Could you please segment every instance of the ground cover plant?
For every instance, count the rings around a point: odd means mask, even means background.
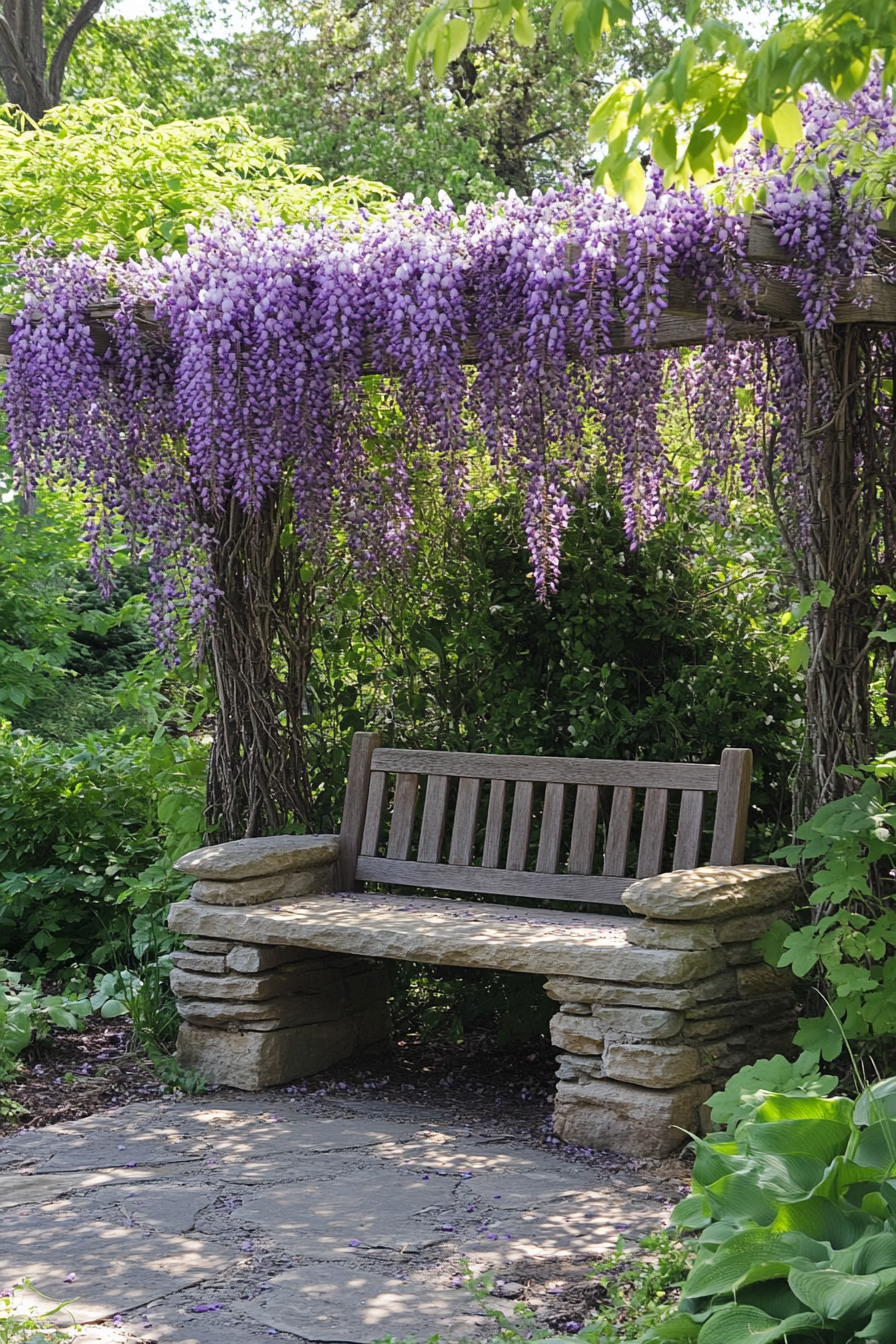
[[[695,1263],[684,1284],[679,1312],[643,1335],[644,1344],[672,1339],[712,1344],[749,1339],[767,1344],[786,1339],[794,1344],[845,1344],[854,1340],[889,1340],[896,1328],[896,1150],[896,1082],[891,1079],[872,1085],[857,1098],[772,1094],[727,1132],[696,1141],[693,1194],[674,1211],[673,1223],[701,1233]]]

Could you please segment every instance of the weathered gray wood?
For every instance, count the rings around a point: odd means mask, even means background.
[[[437,863],[441,856],[441,849],[445,826],[448,790],[448,778],[444,775],[429,775],[427,780],[417,857],[420,862]]]
[[[546,785],[544,804],[536,865],[536,873],[556,873],[559,859],[564,810],[565,784],[553,782]]]
[[[464,777],[459,782],[448,861],[450,865],[470,866],[475,838],[481,783],[479,779]]]
[[[367,806],[360,852],[365,855],[375,855],[377,851],[385,809],[388,776],[383,771],[371,771]]]
[[[372,768],[394,773],[445,774],[449,776],[560,783],[653,788],[714,790],[718,787],[719,766],[701,764],[605,760],[586,758],[511,756],[379,748],[373,755]]]
[[[752,773],[752,751],[748,749],[725,748],[721,757],[716,816],[710,860],[710,865],[735,866],[743,862]]]
[[[622,895],[634,879],[562,874],[545,874],[476,867],[454,867],[442,864],[424,864],[361,856],[358,861],[358,875],[362,880],[395,885],[453,891],[566,901],[623,904]]]
[[[668,804],[668,791],[664,789],[650,789],[646,790],[636,874],[638,879],[656,875],[661,869]]]
[[[612,801],[603,871],[605,877],[624,877],[627,862],[634,798],[634,788],[625,786],[615,788]]]
[[[571,874],[590,875],[592,871],[596,836],[596,830],[599,807],[599,787],[592,785],[579,785],[577,790],[569,857],[568,869]]]
[[[490,782],[490,792],[482,861],[483,868],[497,869],[500,864],[500,859],[504,812],[506,801],[506,780],[493,778]]]
[[[361,889],[355,878],[355,864],[361,846],[368,806],[368,795],[372,752],[379,746],[381,739],[379,733],[357,732],[353,737],[347,777],[347,783],[341,831],[339,840],[338,879],[341,890]]]
[[[702,833],[705,795],[699,791],[682,791],[679,817],[673,861],[673,869],[687,869],[696,867],[699,861],[699,852]]]
[[[531,827],[532,816],[533,786],[532,782],[527,780],[519,780],[515,787],[507,852],[506,867],[508,871],[523,871],[526,865]]]
[[[387,851],[387,858],[403,861],[407,859],[413,833],[418,789],[418,777],[416,773],[403,772],[397,773]]]

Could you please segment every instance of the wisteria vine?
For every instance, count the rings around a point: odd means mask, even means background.
[[[806,145],[790,162],[755,143],[712,191],[664,191],[657,171],[641,215],[633,219],[622,203],[579,183],[469,208],[462,219],[448,200],[399,203],[386,218],[263,227],[222,216],[191,235],[185,252],[121,263],[110,249],[95,258],[78,249],[64,258],[31,250],[19,260],[26,301],[15,322],[5,398],[12,452],[21,476],[76,482],[87,491],[94,570],[107,580],[113,532],[122,524],[149,547],[155,633],[160,645],[172,645],[182,604],[200,620],[216,599],[208,560],[218,520],[232,499],[250,513],[274,492],[288,492],[301,542],[311,556],[324,554],[335,530],[345,537],[359,566],[400,560],[414,543],[414,476],[434,453],[445,499],[456,512],[464,509],[473,454],[485,452],[495,470],[518,480],[537,594],[545,598],[558,584],[561,538],[596,443],[618,472],[631,544],[663,520],[663,483],[676,475],[663,440],[660,406],[670,384],[687,391],[703,461],[690,482],[720,518],[732,478],[749,491],[758,488],[766,418],[779,422],[775,448],[782,476],[800,487],[793,457],[806,413],[806,381],[795,344],[787,335],[770,342],[762,319],[754,317],[757,344],[725,339],[725,318],[749,319],[761,274],[747,259],[747,225],[725,206],[724,191],[745,176],[759,181],[778,240],[789,250],[806,329],[824,331],[847,282],[864,271],[876,239],[876,214],[849,199],[849,182],[818,171],[808,191],[794,184],[843,109],[818,95],[809,104]],[[684,284],[708,314],[704,349],[686,356],[656,348],[656,336],[674,285]],[[386,464],[371,457],[371,410],[365,380],[371,373],[388,379],[403,420],[403,445]],[[892,107],[869,92],[856,96],[849,114],[854,125],[872,124],[889,145],[896,137]],[[108,304],[109,349],[99,353],[87,315]],[[629,333],[630,353],[612,352],[621,331]]]

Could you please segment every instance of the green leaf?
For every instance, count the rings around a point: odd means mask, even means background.
[[[801,1330],[810,1330],[822,1324],[819,1317],[813,1313],[804,1313],[781,1320],[777,1320],[758,1308],[750,1306],[734,1306],[725,1308],[712,1316],[701,1329],[697,1337],[698,1344],[771,1344]]]
[[[720,1293],[729,1293],[752,1283],[773,1279],[786,1278],[791,1267],[787,1260],[766,1259],[746,1251],[733,1255],[723,1255],[720,1251],[710,1262],[697,1266],[688,1277],[686,1285],[687,1297],[691,1298]]]
[[[781,1120],[772,1124],[760,1122],[747,1122],[738,1133],[739,1140],[744,1141],[750,1154],[795,1155],[814,1158],[827,1166],[835,1156],[845,1153],[852,1132],[849,1126],[831,1120],[814,1118],[808,1119]]]
[[[712,1215],[708,1204],[704,1196],[698,1193],[688,1196],[676,1205],[670,1216],[670,1222],[674,1226],[697,1230],[707,1227],[712,1222]]]
[[[635,159],[628,163],[620,184],[619,191],[632,214],[638,215],[646,202],[646,176],[643,168],[639,160]]]
[[[526,47],[534,47],[536,43],[536,33],[526,8],[518,10],[514,19],[513,28],[514,40],[520,45]]]
[[[715,1182],[705,1190],[706,1199],[715,1218],[727,1218],[741,1224],[749,1222],[764,1226],[772,1224],[776,1215],[776,1207],[759,1188],[754,1178],[740,1173],[735,1173]]]
[[[814,1240],[828,1242],[835,1250],[851,1245],[872,1222],[868,1216],[857,1211],[847,1211],[832,1204],[828,1199],[816,1196],[810,1196],[805,1199],[784,1205],[779,1209],[771,1227],[774,1232],[802,1232]]]
[[[753,946],[756,950],[761,951],[767,964],[777,967],[780,962],[785,940],[793,933],[792,925],[783,920],[775,920],[764,933],[754,942]]]
[[[465,19],[454,17],[447,22],[448,40],[448,64],[457,59],[466,47],[469,33],[469,25]],[[534,30],[532,36],[532,42],[525,45],[534,45]],[[518,14],[517,23],[520,17]]]
[[[859,1318],[869,1313],[881,1282],[876,1275],[860,1276],[839,1273],[829,1268],[819,1268],[809,1271],[793,1268],[788,1277],[788,1283],[795,1295],[825,1322]]]
[[[879,1120],[886,1116],[896,1117],[896,1076],[874,1083],[863,1091],[857,1099],[853,1115],[854,1122],[861,1126],[869,1124],[873,1120]]]

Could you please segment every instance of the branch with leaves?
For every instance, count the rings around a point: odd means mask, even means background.
[[[663,171],[666,187],[708,183],[756,125],[767,142],[789,149],[803,137],[799,92],[807,85],[818,84],[839,101],[847,102],[878,67],[884,92],[896,82],[896,0],[831,0],[815,14],[786,23],[758,44],[749,45],[736,25],[714,17],[699,23],[700,0],[689,0],[686,17],[693,33],[682,42],[664,69],[649,81],[623,80],[593,109],[588,138],[605,149],[596,169],[595,182],[623,195],[632,208],[639,210],[644,198],[644,156],[648,153]],[[429,55],[438,76],[471,42],[480,43],[494,30],[510,30],[517,42],[528,46],[536,39],[526,0],[472,0],[460,6],[451,0],[437,0],[409,38],[408,75]],[[631,0],[557,0],[551,21],[573,39],[581,59],[587,60],[615,25],[632,23]]]

